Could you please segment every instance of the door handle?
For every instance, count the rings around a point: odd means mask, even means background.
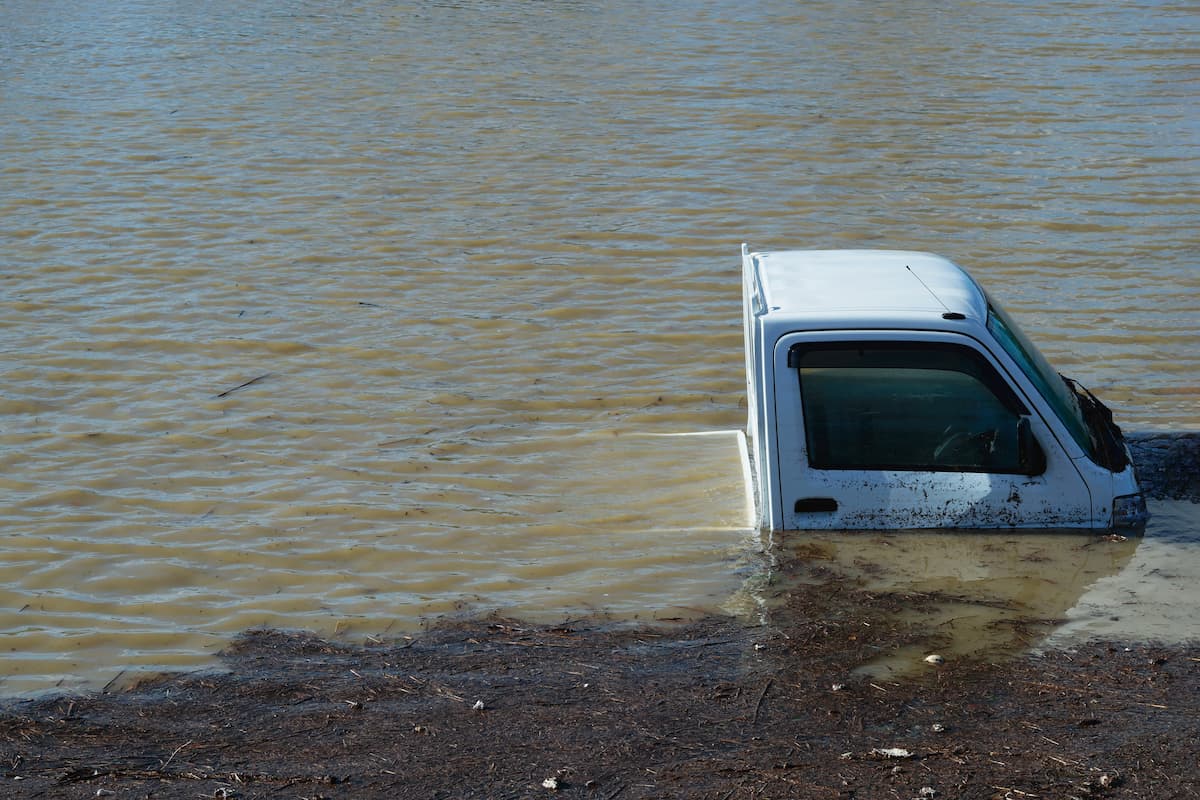
[[[795,513],[808,512],[834,512],[839,508],[836,499],[825,497],[799,498],[795,503]]]

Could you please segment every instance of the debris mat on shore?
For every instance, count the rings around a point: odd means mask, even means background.
[[[903,680],[871,678],[854,670],[880,653],[937,641],[901,621],[903,607],[929,599],[906,594],[873,594],[828,583],[793,585],[764,627],[719,617],[659,628],[605,625],[602,620],[541,627],[495,616],[440,624],[411,639],[354,645],[277,631],[249,631],[223,654],[228,671],[156,677],[120,691],[7,702],[0,711],[0,796],[19,798],[569,798],[981,798],[1163,798],[1200,796],[1195,742],[1200,740],[1200,652],[1196,648],[1106,643],[1004,660],[928,659],[921,671]]]

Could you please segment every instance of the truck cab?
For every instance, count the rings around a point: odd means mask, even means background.
[[[752,252],[743,244],[742,259],[749,454],[760,526],[771,530],[921,528],[1140,528],[1148,518],[1122,434],[1108,409],[1086,389],[1056,372],[1004,311],[963,268],[940,256],[920,252],[852,250]]]

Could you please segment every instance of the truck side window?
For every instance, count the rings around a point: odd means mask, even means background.
[[[880,469],[1030,474],[1038,456],[1023,451],[1038,447],[1021,428],[1021,418],[1028,413],[1013,391],[982,355],[969,347],[941,343],[844,342],[796,345],[789,353],[789,366],[797,368],[809,464],[816,469]]]

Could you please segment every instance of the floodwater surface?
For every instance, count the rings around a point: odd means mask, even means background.
[[[749,525],[741,467],[731,431],[744,424],[738,248],[883,247],[937,251],[963,264],[1014,312],[1056,365],[1110,401],[1127,430],[1200,431],[1200,278],[1195,191],[1200,171],[1195,8],[1171,2],[720,2],[674,4],[562,2],[157,3],[12,0],[0,7],[0,617],[3,692],[102,684],[119,672],[202,665],[238,631],[263,624],[359,636],[402,633],[439,614],[494,608],[547,619],[597,611],[646,620],[753,607],[766,543]],[[1118,559],[1076,587],[1067,615],[1124,617],[1133,636],[1157,607],[1151,585],[1176,587],[1193,604],[1196,582],[1173,584],[1150,565],[1168,559],[1175,579],[1200,572],[1200,514],[1193,505],[1160,506],[1144,541],[1103,551]],[[972,560],[974,538],[953,533],[928,540]],[[1134,614],[1116,581],[1132,568],[1138,579]],[[1037,547],[1072,554],[1077,540],[1048,538]]]

